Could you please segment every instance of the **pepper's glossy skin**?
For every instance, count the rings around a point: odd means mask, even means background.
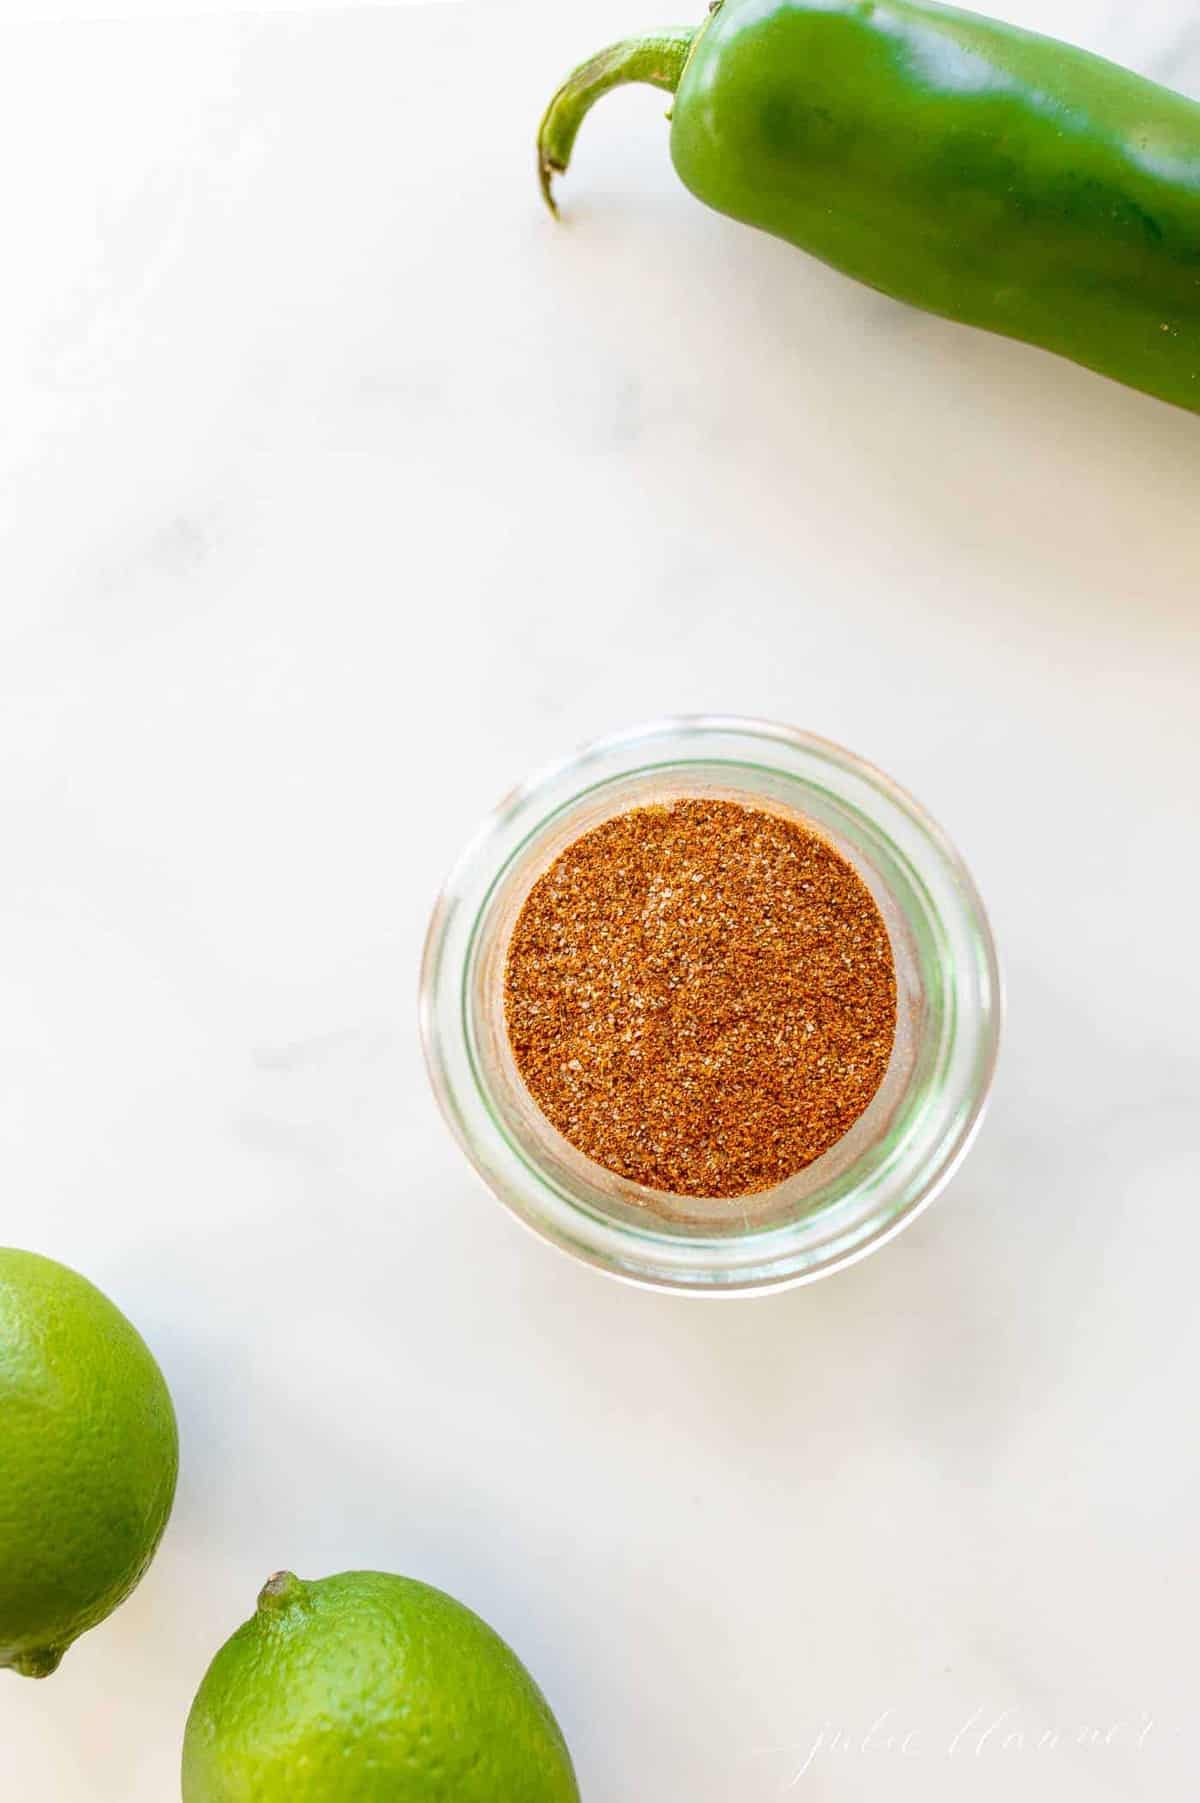
[[[543,193],[555,212],[554,181],[566,172],[581,123],[596,100],[625,81],[646,81],[675,94],[671,148],[677,172],[699,198],[726,214],[780,236],[873,287],[925,310],[1043,347],[1170,402],[1200,413],[1200,105],[1077,48],[927,0],[718,0],[706,24],[616,43],[576,70],[554,95],[538,133],[538,167]]]
[[[926,310],[1033,343],[1178,405],[1200,411],[1200,105],[1081,50],[924,0],[726,0],[698,36],[676,92],[671,137],[672,158],[685,184],[709,206],[788,240],[859,280]]]

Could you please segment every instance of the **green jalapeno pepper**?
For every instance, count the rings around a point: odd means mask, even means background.
[[[725,214],[780,236],[862,282],[927,311],[1040,346],[1169,402],[1200,412],[1200,105],[1080,49],[926,0],[721,0],[703,25],[619,43],[575,71],[551,102],[539,135],[539,170],[550,206],[552,179],[566,169],[583,116],[603,93],[625,81],[645,81],[673,93],[671,153],[677,172],[694,195]]]

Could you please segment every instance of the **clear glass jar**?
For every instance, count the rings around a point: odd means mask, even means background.
[[[894,1236],[927,1205],[957,1169],[979,1125],[996,1063],[1001,1004],[996,952],[982,903],[956,851],[920,807],[882,773],[831,743],[781,725],[733,717],[667,719],[599,742],[533,777],[505,799],[470,843],[438,901],[429,929],[422,971],[421,1025],[428,1066],[441,1109],[480,1176],[521,1221],[566,1251],[632,1283],[703,1294],[748,1293],[815,1280],[862,1257]],[[570,842],[605,819],[635,806],[693,795],[716,796],[796,816],[812,824],[853,864],[877,901],[889,931],[897,974],[898,1018],[894,1051],[881,1088],[851,1131],[817,1162],[771,1190],[731,1201],[666,1195],[623,1180],[577,1152],[543,1117],[518,1075],[505,1028],[502,984],[509,937],[530,887]]]

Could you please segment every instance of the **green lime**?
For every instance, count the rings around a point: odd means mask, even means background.
[[[579,1803],[570,1754],[545,1699],[514,1653],[478,1616],[443,1593],[411,1579],[375,1572],[351,1572],[310,1583],[284,1572],[270,1579],[259,1596],[257,1613],[221,1648],[203,1681],[188,1720],[183,1753],[183,1803]]]
[[[110,1614],[134,1589],[153,1557],[170,1513],[178,1469],[177,1427],[169,1392],[155,1360],[132,1325],[100,1291],[72,1270],[33,1253],[0,1248],[0,1666],[34,1678],[51,1674],[72,1642]]]

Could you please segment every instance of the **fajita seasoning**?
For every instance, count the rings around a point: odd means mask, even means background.
[[[730,1199],[768,1189],[807,1167],[841,1139],[869,1106],[887,1071],[895,1037],[897,1008],[894,958],[882,915],[860,875],[832,845],[801,821],[722,799],[682,799],[623,812],[575,840],[533,886],[520,913],[507,951],[504,1013],[519,1074],[544,1115],[580,1152],[628,1181],[674,1194]]]

